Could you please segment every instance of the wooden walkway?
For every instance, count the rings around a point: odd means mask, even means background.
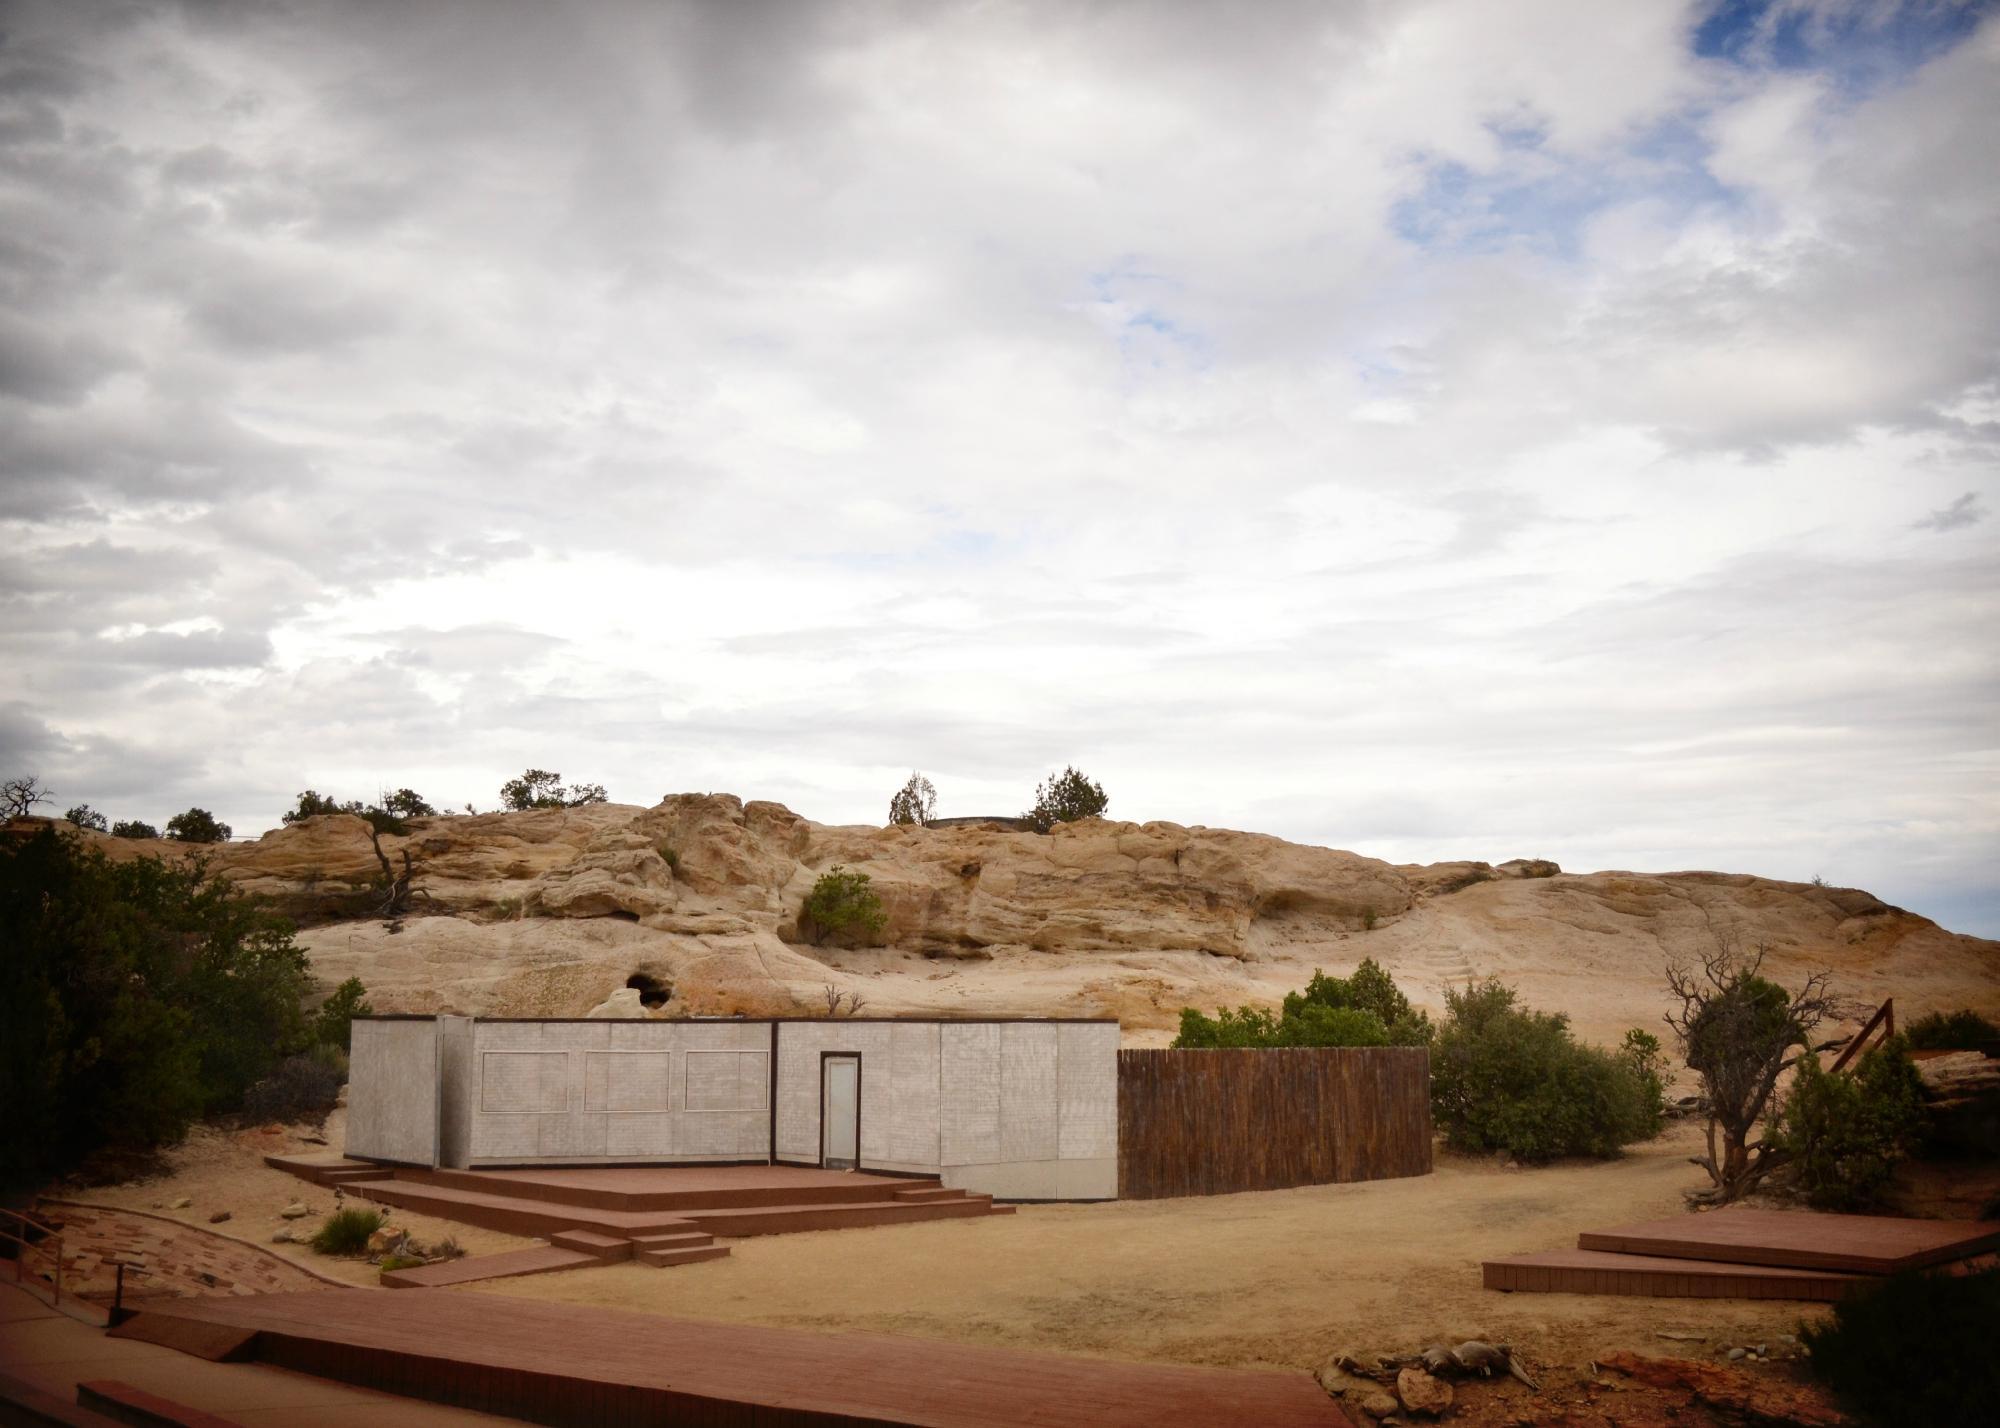
[[[922,1340],[696,1322],[453,1291],[416,1289],[393,1294],[351,1289],[152,1306],[114,1333],[151,1342],[184,1342],[219,1329],[255,1335],[246,1345],[257,1360],[350,1383],[565,1428],[569,1425],[923,1425],[927,1428],[1054,1428],[1054,1424],[1129,1428],[1167,1423],[1351,1428],[1351,1422],[1307,1374],[1109,1362]]]
[[[1575,1249],[1515,1255],[1482,1264],[1484,1287],[1511,1292],[1558,1292],[1666,1297],[1766,1298],[1834,1301],[1892,1272],[1952,1265],[2000,1248],[2000,1222],[1941,1221],[1734,1208],[1581,1233]]]

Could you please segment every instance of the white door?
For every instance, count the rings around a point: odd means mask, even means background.
[[[821,1163],[827,1168],[854,1169],[858,1161],[859,1088],[860,1064],[858,1055],[829,1055],[822,1059],[822,1130]]]

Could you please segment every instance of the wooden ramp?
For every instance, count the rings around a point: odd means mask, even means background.
[[[1826,1271],[1763,1267],[1576,1249],[1524,1254],[1487,1262],[1482,1266],[1484,1288],[1513,1292],[1560,1292],[1651,1297],[1782,1299],[1835,1301],[1867,1277]]]
[[[1768,1298],[1833,1301],[1890,1273],[1958,1264],[2000,1248],[2000,1222],[1937,1221],[1734,1208],[1579,1234],[1576,1248],[1486,1260],[1481,1269],[1486,1288],[1514,1292],[1554,1292],[1671,1297]]]
[[[925,1428],[1008,1428],[1080,1425],[1121,1428],[1170,1423],[1271,1428],[1352,1428],[1351,1422],[1309,1375],[1101,1361],[912,1339],[695,1322],[448,1290],[415,1289],[393,1294],[357,1289],[175,1302],[148,1308],[126,1328],[163,1343],[176,1335],[144,1333],[147,1319],[190,1321],[251,1331],[258,1360],[318,1376],[565,1428],[569,1425],[921,1425]]]

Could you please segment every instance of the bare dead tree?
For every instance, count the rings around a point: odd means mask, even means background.
[[[42,785],[38,776],[27,775],[6,779],[0,786],[0,813],[9,819],[27,816],[40,804],[51,802],[54,792]]]
[[[415,896],[429,899],[428,892],[414,887],[415,880],[425,871],[423,863],[415,859],[408,844],[397,850],[402,865],[398,870],[381,841],[385,832],[395,834],[406,832],[406,825],[391,816],[371,810],[362,815],[368,827],[374,855],[381,869],[381,874],[372,891],[379,899],[372,915],[383,918],[390,931],[399,931],[401,919]]]
[[[1831,972],[1815,971],[1796,995],[1758,975],[1767,950],[1761,943],[1753,954],[1743,955],[1732,940],[1717,933],[1715,949],[1702,955],[1696,968],[1676,963],[1666,967],[1666,983],[1680,1007],[1664,1017],[1683,1047],[1689,1067],[1699,1075],[1707,1121],[1707,1154],[1689,1158],[1710,1176],[1711,1186],[1694,1198],[1705,1203],[1729,1203],[1750,1192],[1788,1157],[1767,1139],[1749,1139],[1768,1116],[1780,1078],[1811,1044],[1813,1031],[1825,1020],[1844,1014],[1845,1002],[1830,992]]]
[[[842,1015],[841,1009],[844,1002],[847,1008],[845,1015],[855,1016],[866,1002],[859,992],[845,992],[831,984],[824,984],[822,991],[829,1018]]]

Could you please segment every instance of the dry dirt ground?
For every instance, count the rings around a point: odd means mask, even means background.
[[[285,1228],[311,1233],[336,1206],[333,1193],[263,1164],[265,1154],[325,1151],[310,1136],[337,1147],[345,1141],[345,1110],[335,1110],[321,1131],[309,1126],[275,1126],[235,1130],[200,1124],[183,1143],[166,1152],[166,1173],[113,1186],[52,1188],[49,1195],[91,1203],[145,1211],[266,1247],[276,1254],[356,1285],[377,1285],[380,1270],[362,1258],[332,1258],[316,1254],[304,1245],[269,1243],[273,1234]],[[537,1241],[396,1210],[389,1222],[427,1244],[454,1237],[469,1255],[485,1254],[532,1245]],[[294,1222],[280,1215],[294,1201],[308,1206],[311,1214]],[[211,1226],[210,1216],[228,1210],[230,1220]],[[182,1197],[192,1201],[185,1209],[170,1208]]]
[[[1193,1364],[1319,1368],[1336,1352],[1399,1352],[1476,1337],[1510,1344],[1538,1364],[1584,1364],[1611,1347],[1694,1356],[1728,1344],[1776,1342],[1820,1309],[1787,1303],[1500,1294],[1480,1288],[1479,1260],[1498,1254],[1569,1246],[1579,1230],[1675,1213],[1700,1173],[1684,1161],[1700,1134],[1685,1125],[1615,1161],[1508,1170],[1491,1161],[1441,1156],[1434,1174],[1422,1178],[1219,1197],[1090,1205],[1022,1206],[1013,1216],[735,1241],[728,1259],[664,1270],[629,1264],[493,1283],[475,1290],[697,1318],[888,1333]]]

